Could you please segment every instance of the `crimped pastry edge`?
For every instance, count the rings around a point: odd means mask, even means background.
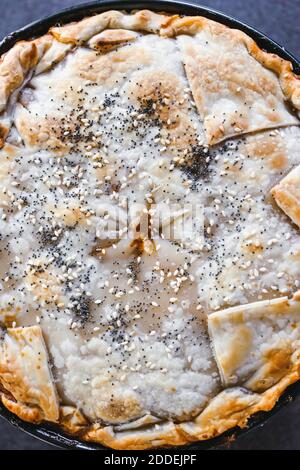
[[[144,450],[154,448],[185,445],[197,441],[204,441],[214,438],[235,427],[245,428],[250,417],[259,412],[266,412],[271,410],[287,387],[299,380],[299,370],[300,360],[293,370],[276,385],[259,396],[256,401],[257,394],[251,394],[254,399],[254,403],[239,410],[239,401],[223,401],[223,410],[225,417],[219,417],[204,425],[198,424],[192,421],[181,424],[176,424],[169,422],[160,425],[160,429],[156,429],[154,424],[150,429],[135,429],[130,433],[115,432],[113,425],[102,427],[98,424],[90,424],[78,409],[68,406],[60,408],[60,417],[58,425],[68,434],[81,440],[100,444],[118,450]],[[2,391],[1,396],[2,405],[23,420],[35,424],[41,424],[45,422],[38,408],[15,402],[13,398]],[[203,412],[209,411],[207,407]],[[219,398],[218,394],[215,399]]]
[[[240,386],[226,388],[213,398],[195,419],[184,423],[174,423],[170,421],[162,421],[150,420],[146,427],[121,430],[119,425],[104,426],[99,423],[90,423],[80,411],[72,406],[60,406],[59,418],[56,423],[68,434],[75,436],[82,440],[97,443],[119,450],[141,450],[159,447],[176,446],[182,445],[196,441],[208,440],[214,438],[235,427],[245,428],[251,416],[258,412],[271,410],[287,387],[300,379],[300,348],[294,351],[292,358],[292,364],[288,374],[272,387],[262,393],[254,393]],[[0,378],[0,399],[5,407],[24,421],[40,424],[46,421],[42,410],[37,406],[16,401],[11,393],[1,386],[1,375]],[[300,301],[300,291],[294,295],[294,300]]]
[[[135,429],[129,433],[116,432],[113,426],[102,427],[98,424],[90,424],[79,410],[70,406],[60,408],[60,414],[59,425],[67,434],[84,441],[96,443],[118,450],[143,450],[162,447],[179,446],[198,441],[204,441],[214,438],[235,427],[245,428],[250,417],[259,412],[266,412],[271,410],[287,387],[299,380],[299,371],[300,359],[292,371],[277,384],[262,394],[250,394],[254,402],[250,405],[241,409],[238,401],[224,400],[221,411],[225,412],[223,417],[219,416],[215,419],[201,425],[194,421],[201,419],[201,414],[196,420],[180,424],[175,424],[171,422],[162,423],[157,430],[154,425],[145,429]],[[17,415],[22,420],[36,424],[42,424],[44,421],[38,408],[16,402],[7,393],[1,392],[1,403],[11,412]],[[208,413],[210,404],[202,413]],[[237,389],[227,389],[227,391],[241,390]],[[212,401],[220,397],[220,393]]]
[[[282,90],[286,98],[296,109],[300,111],[300,77],[294,73],[291,62],[283,59],[277,55],[269,53],[260,49],[254,40],[240,30],[233,29],[201,16],[190,16],[182,17],[157,13],[147,10],[138,11],[132,14],[127,14],[112,10],[63,26],[51,28],[48,34],[31,41],[20,41],[1,58],[0,65],[0,113],[4,111],[12,93],[22,86],[27,74],[32,70],[34,74],[39,74],[49,69],[53,64],[63,60],[68,51],[79,45],[86,43],[93,37],[106,29],[127,29],[158,34],[163,37],[175,37],[181,34],[193,35],[205,27],[214,30],[230,31],[232,36],[236,41],[244,43],[251,55],[264,66],[274,72],[279,78]],[[59,49],[50,62],[47,56],[51,47],[55,50],[55,46]],[[56,46],[64,44],[64,50]],[[8,73],[14,69],[14,74]]]

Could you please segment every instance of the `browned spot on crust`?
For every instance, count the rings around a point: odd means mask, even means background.
[[[4,324],[6,328],[12,327],[13,324],[16,323],[18,314],[21,312],[21,309],[18,307],[14,309],[12,307],[8,307],[4,309],[0,309],[0,324],[2,323]]]
[[[99,407],[100,417],[105,421],[112,423],[116,423],[124,421],[138,417],[141,411],[139,403],[130,397],[121,399],[114,398],[111,402],[106,403]]]
[[[101,259],[101,254],[103,254],[102,250],[104,250],[112,246],[120,240],[118,239],[104,239],[102,240],[98,239],[96,245],[92,248],[91,255],[92,256],[94,256],[98,258],[100,257]]]
[[[151,102],[155,107],[155,113],[164,124],[169,120],[169,127],[171,128],[178,125],[178,112],[180,111],[179,102],[183,99],[184,95],[183,90],[177,78],[174,74],[160,70],[159,71],[147,72],[140,75],[136,81],[129,88],[129,95],[143,107],[148,107]]]
[[[155,245],[153,241],[149,239],[137,238],[131,242],[130,246],[133,247],[137,255],[141,255],[143,253],[152,254],[155,250]]]
[[[264,249],[263,245],[262,245],[258,243],[250,242],[252,243],[247,243],[243,246],[243,250],[248,253],[251,254],[255,255],[262,252]]]
[[[250,157],[259,158],[267,160],[271,168],[278,170],[286,168],[288,161],[286,156],[286,152],[284,142],[280,135],[272,135],[268,134],[257,137],[259,136],[254,136],[253,140],[246,144],[246,150]]]
[[[265,353],[264,357],[265,363],[260,370],[258,370],[254,377],[247,382],[247,386],[256,392],[262,392],[269,388],[279,381],[283,377],[287,374],[291,366],[291,357],[293,352],[290,344],[286,344],[281,348],[275,348],[270,350]]]
[[[89,80],[99,84],[111,84],[120,79],[126,74],[136,69],[136,64],[147,65],[150,61],[149,55],[138,43],[132,45],[131,48],[123,48],[107,55],[102,55],[93,51],[91,51],[83,55],[80,55],[74,66],[76,66],[74,73],[82,79]]]
[[[6,138],[8,134],[9,129],[5,126],[2,124],[0,124],[0,148],[4,148],[3,147],[5,143]]]

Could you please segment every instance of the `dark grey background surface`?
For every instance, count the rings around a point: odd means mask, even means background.
[[[224,12],[257,28],[275,40],[300,59],[300,0],[194,0],[194,2],[214,8]],[[269,421],[265,426],[242,437],[236,442],[231,445],[232,449],[246,450],[271,449],[300,449],[300,396],[299,399],[288,406]],[[76,4],[83,3],[83,0],[0,0],[0,38],[7,34],[37,19]],[[0,417],[0,449],[16,450],[27,449],[55,449],[51,446],[43,443],[14,428]],[[124,0],[124,9],[126,6],[126,0]]]

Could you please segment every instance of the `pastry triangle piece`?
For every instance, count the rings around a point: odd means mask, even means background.
[[[274,187],[271,191],[272,194],[279,207],[287,214],[294,223],[300,227],[300,164],[290,172],[286,177],[281,180],[279,184]]]
[[[41,419],[56,422],[59,417],[59,406],[56,392],[48,362],[48,357],[40,326],[33,326],[21,328],[9,328],[0,343],[0,383],[6,391],[10,392],[20,407],[25,405],[30,408],[41,411],[38,415]]]
[[[292,370],[299,361],[299,344],[300,335],[299,331],[300,315],[300,294],[298,291],[291,300],[285,297],[238,306],[214,313],[208,317],[208,326],[216,359],[224,385],[230,386],[238,383],[255,392],[261,392],[271,387]]]
[[[252,42],[242,33],[213,22],[204,21],[200,22],[193,36],[184,34],[178,35],[178,40],[183,56],[184,65],[198,111],[203,119],[208,143],[215,144],[230,137],[260,130],[293,124],[297,124],[297,119],[288,107],[281,87],[279,77],[260,59],[258,47],[254,51]]]

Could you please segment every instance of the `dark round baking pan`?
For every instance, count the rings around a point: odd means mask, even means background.
[[[188,2],[161,0],[128,1],[104,0],[86,3],[64,10],[45,18],[32,23],[5,37],[0,44],[0,55],[6,52],[19,40],[27,40],[45,34],[51,26],[58,25],[81,19],[86,16],[102,12],[111,9],[129,11],[139,9],[149,9],[186,15],[201,15],[224,24],[230,27],[242,30],[254,39],[260,47],[285,59],[290,61],[293,65],[295,73],[300,74],[300,62],[282,47],[259,31],[229,16],[215,10]],[[87,450],[105,450],[104,446],[97,444],[84,442],[69,436],[53,425],[45,424],[37,426],[23,421],[10,412],[0,404],[0,415],[13,425],[35,437],[64,449]],[[300,393],[300,381],[289,387],[279,400],[274,408],[269,413],[263,412],[258,413],[249,420],[247,428],[242,429],[238,428],[233,429],[216,438],[206,441],[197,442],[184,447],[184,449],[199,450],[213,449],[261,426],[282,408],[295,399]]]

